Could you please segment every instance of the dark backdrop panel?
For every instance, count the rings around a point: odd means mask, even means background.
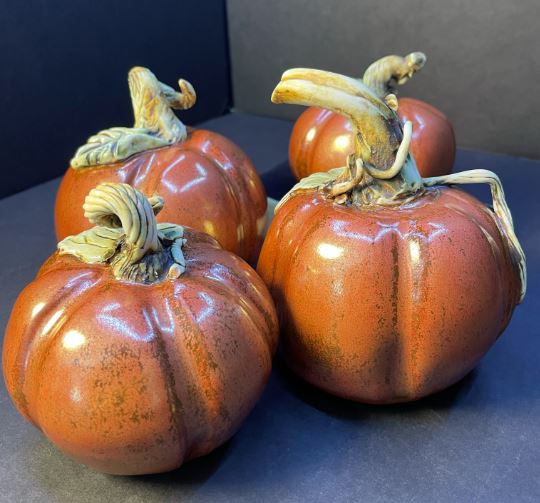
[[[133,124],[127,81],[127,72],[132,65],[149,66],[160,80],[176,88],[179,77],[189,80],[197,90],[198,100],[194,108],[179,115],[185,123],[195,123],[223,113],[228,107],[230,94],[225,6],[223,0],[196,2],[185,0],[2,0],[0,7],[0,53],[2,63],[0,77],[0,132],[2,155],[0,197],[62,174],[75,150],[89,135],[107,127]]]
[[[370,61],[390,53],[402,54],[415,50],[422,50],[428,54],[428,65],[400,92],[428,101],[443,110],[454,122],[459,146],[540,158],[537,118],[540,100],[537,87],[540,80],[539,0],[454,0],[436,1],[414,0],[393,1],[387,0],[275,0],[271,2],[254,2],[250,0],[228,0],[229,28],[235,107],[242,111],[281,117],[294,117],[300,109],[270,104],[270,94],[284,69],[297,66],[316,67],[360,77]]]

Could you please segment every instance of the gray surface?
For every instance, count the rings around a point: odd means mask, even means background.
[[[211,501],[215,502],[318,501],[511,502],[540,501],[540,364],[540,333],[538,317],[540,310],[540,233],[536,217],[540,212],[540,199],[535,191],[540,181],[540,163],[462,150],[458,155],[458,169],[476,167],[494,169],[501,175],[528,259],[530,289],[523,305],[518,308],[507,331],[474,372],[453,388],[416,404],[390,407],[364,406],[340,400],[317,391],[286,373],[277,359],[274,374],[263,397],[236,436],[228,444],[204,459],[195,461],[170,474],[142,477],[114,477],[101,475],[63,456],[17,414],[0,383],[0,502],[84,502]],[[0,331],[4,326],[17,294],[28,282],[54,247],[52,208],[58,179],[0,201],[0,233],[2,240]],[[277,142],[279,122],[262,123],[259,118],[223,117],[212,125],[234,138],[252,139],[256,126],[260,132],[258,144],[245,145],[257,165],[267,167],[269,153],[264,140],[273,132],[276,150],[275,180],[284,176],[287,142]],[[477,192],[485,198],[486,189]]]
[[[227,0],[234,104],[238,110],[262,115],[292,117],[301,109],[270,104],[270,93],[285,69],[297,66],[315,67],[360,77],[370,61],[390,53],[402,54],[415,50],[424,50],[428,56],[427,66],[402,90],[402,94],[420,98],[438,107],[448,115],[455,127],[459,146],[540,159],[537,120],[540,102],[537,87],[540,77],[540,48],[538,34],[540,5],[537,0],[453,0],[430,2],[415,0],[392,2],[377,0],[276,0],[269,2],[254,2],[250,0]]]

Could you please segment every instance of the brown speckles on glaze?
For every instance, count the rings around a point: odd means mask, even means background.
[[[4,341],[3,366],[7,388],[18,409],[42,431],[59,448],[76,459],[104,472],[116,474],[135,474],[161,472],[177,468],[184,460],[205,454],[230,438],[258,399],[270,374],[272,356],[277,343],[277,318],[271,297],[263,282],[244,261],[219,247],[214,239],[186,227],[185,256],[188,268],[180,278],[147,285],[116,280],[107,266],[84,264],[71,256],[55,253],[42,268],[36,278],[19,296],[8,324]],[[205,277],[212,274],[210,267],[219,272],[221,289],[211,289]]]
[[[183,424],[180,418],[183,410],[182,404],[176,392],[176,379],[174,369],[169,360],[169,356],[165,342],[163,333],[157,323],[153,323],[153,328],[154,338],[153,336],[154,348],[153,355],[159,362],[163,375],[163,381],[166,391],[167,400],[169,405],[171,430],[175,430],[170,432],[177,437],[175,441],[179,442],[181,437],[184,446],[183,452],[185,452],[186,439],[187,435]],[[166,442],[160,435],[161,442],[157,443],[160,445]],[[185,460],[182,456],[178,461],[180,465]]]
[[[492,345],[507,323],[519,297],[519,277],[506,242],[502,237],[493,216],[472,196],[453,188],[432,188],[410,204],[370,209],[337,206],[318,193],[298,193],[285,203],[275,217],[262,250],[258,270],[274,295],[280,315],[285,358],[293,370],[312,384],[343,397],[371,403],[389,403],[416,399],[449,386],[469,372]]]

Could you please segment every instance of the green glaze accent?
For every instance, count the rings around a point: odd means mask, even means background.
[[[186,263],[181,249],[185,243],[183,226],[167,223],[156,224],[155,216],[163,206],[162,199],[155,196],[147,199],[141,192],[126,184],[116,183],[104,183],[90,191],[83,206],[87,218],[96,226],[77,235],[67,237],[58,244],[58,250],[63,254],[70,254],[84,262],[92,264],[101,263],[110,265],[116,278],[138,282],[149,283],[162,279],[166,276],[176,278],[185,271]]]
[[[75,256],[84,262],[92,264],[108,262],[115,253],[123,235],[123,230],[118,228],[113,229],[102,226],[96,226],[91,229],[82,232],[76,235],[66,237],[65,239],[58,243],[57,247],[63,253],[67,253]]]
[[[314,173],[302,179],[291,188],[282,198],[275,207],[274,212],[275,214],[280,209],[282,205],[296,193],[322,189],[338,179],[342,175],[345,170],[345,167],[331,169],[326,172],[320,172]]]
[[[184,140],[187,135],[186,128],[174,113],[172,109],[190,109],[196,101],[196,94],[190,83],[182,79],[178,80],[181,93],[158,81],[154,74],[148,68],[134,67],[129,71],[128,80],[135,120],[134,127],[114,127],[101,131],[88,139],[87,143],[79,148],[71,161],[71,166],[75,169],[118,162],[140,152],[169,145]]]

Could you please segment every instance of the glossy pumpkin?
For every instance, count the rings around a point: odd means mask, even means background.
[[[104,472],[114,474],[136,474],[162,472],[177,468],[185,461],[208,453],[231,437],[257,401],[270,375],[272,355],[277,342],[277,320],[273,303],[265,286],[254,270],[238,257],[222,249],[212,237],[194,230],[184,229],[185,272],[178,278],[166,277],[148,284],[116,278],[109,264],[89,264],[71,255],[58,252],[53,254],[18,298],[6,329],[3,354],[3,367],[7,389],[20,413],[42,431],[60,449],[77,460]]]
[[[374,403],[385,403],[412,400],[443,389],[465,376],[478,362],[505,328],[519,297],[519,283],[511,255],[489,210],[472,197],[457,189],[433,188],[410,205],[381,208],[374,211],[340,207],[319,194],[299,194],[286,202],[275,216],[262,250],[257,270],[269,287],[277,304],[284,343],[283,354],[293,371],[312,384],[345,398]]]
[[[324,108],[316,107],[309,107],[299,117],[294,125],[289,144],[289,161],[292,171],[298,180],[314,173],[344,166],[348,155],[354,151],[353,129],[348,119],[339,114]],[[444,175],[450,173],[454,164],[456,147],[454,132],[451,124],[442,112],[423,101],[410,98],[399,98],[398,103],[397,114],[403,122],[411,121],[413,125],[413,136],[411,146],[411,152],[415,159],[420,174],[425,177]],[[403,85],[417,71],[424,66],[425,60],[423,53],[412,53],[404,58],[396,56],[388,56],[377,61],[366,70],[363,81],[383,97],[393,92],[391,80]]]
[[[507,325],[515,306],[523,299],[526,283],[525,258],[515,234],[500,182],[494,173],[478,170],[422,180],[408,151],[412,136],[411,122],[400,128],[394,116],[382,100],[374,100],[369,88],[347,77],[310,69],[296,69],[286,72],[273,94],[273,102],[325,105],[346,115],[368,146],[359,142],[347,167],[306,177],[284,197],[270,226],[258,263],[258,272],[269,287],[278,309],[285,360],[295,373],[314,385],[339,396],[368,403],[390,403],[414,400],[443,389],[459,380],[478,363]],[[442,186],[446,184],[485,182],[492,186],[495,212],[461,190]],[[383,157],[374,157],[372,145],[378,145]],[[397,154],[388,147],[401,140]]]
[[[239,148],[219,134],[203,130],[190,130],[186,140],[175,145],[141,153],[124,162],[78,170],[68,168],[58,191],[55,209],[55,221],[58,240],[90,228],[81,208],[84,198],[90,189],[104,182],[120,182],[132,185],[148,195],[158,194],[168,202],[158,217],[159,221],[179,222],[212,235],[226,249],[241,256],[247,260],[254,261],[260,248],[266,209],[266,196],[260,180],[251,162]]]
[[[148,195],[156,194],[168,201],[165,209],[159,216],[159,221],[178,222],[209,234],[218,240],[223,247],[252,262],[256,260],[261,243],[267,205],[265,191],[253,165],[241,149],[223,136],[206,130],[188,129],[180,139],[173,137],[174,142],[161,147],[143,150],[119,161],[93,164],[94,158],[89,159],[90,165],[69,167],[62,181],[57,195],[55,211],[56,234],[59,240],[89,228],[89,223],[83,216],[82,205],[89,190],[102,182],[117,182],[128,183]],[[133,89],[156,84],[157,80],[147,69],[135,68],[130,73],[130,84],[134,103],[138,98]],[[158,126],[149,125],[150,119],[140,120],[136,132],[143,126],[153,132]],[[140,116],[144,113],[152,117],[157,114],[134,104],[134,110],[142,109]],[[169,102],[162,112],[172,114]],[[184,109],[194,102],[194,95]]]

